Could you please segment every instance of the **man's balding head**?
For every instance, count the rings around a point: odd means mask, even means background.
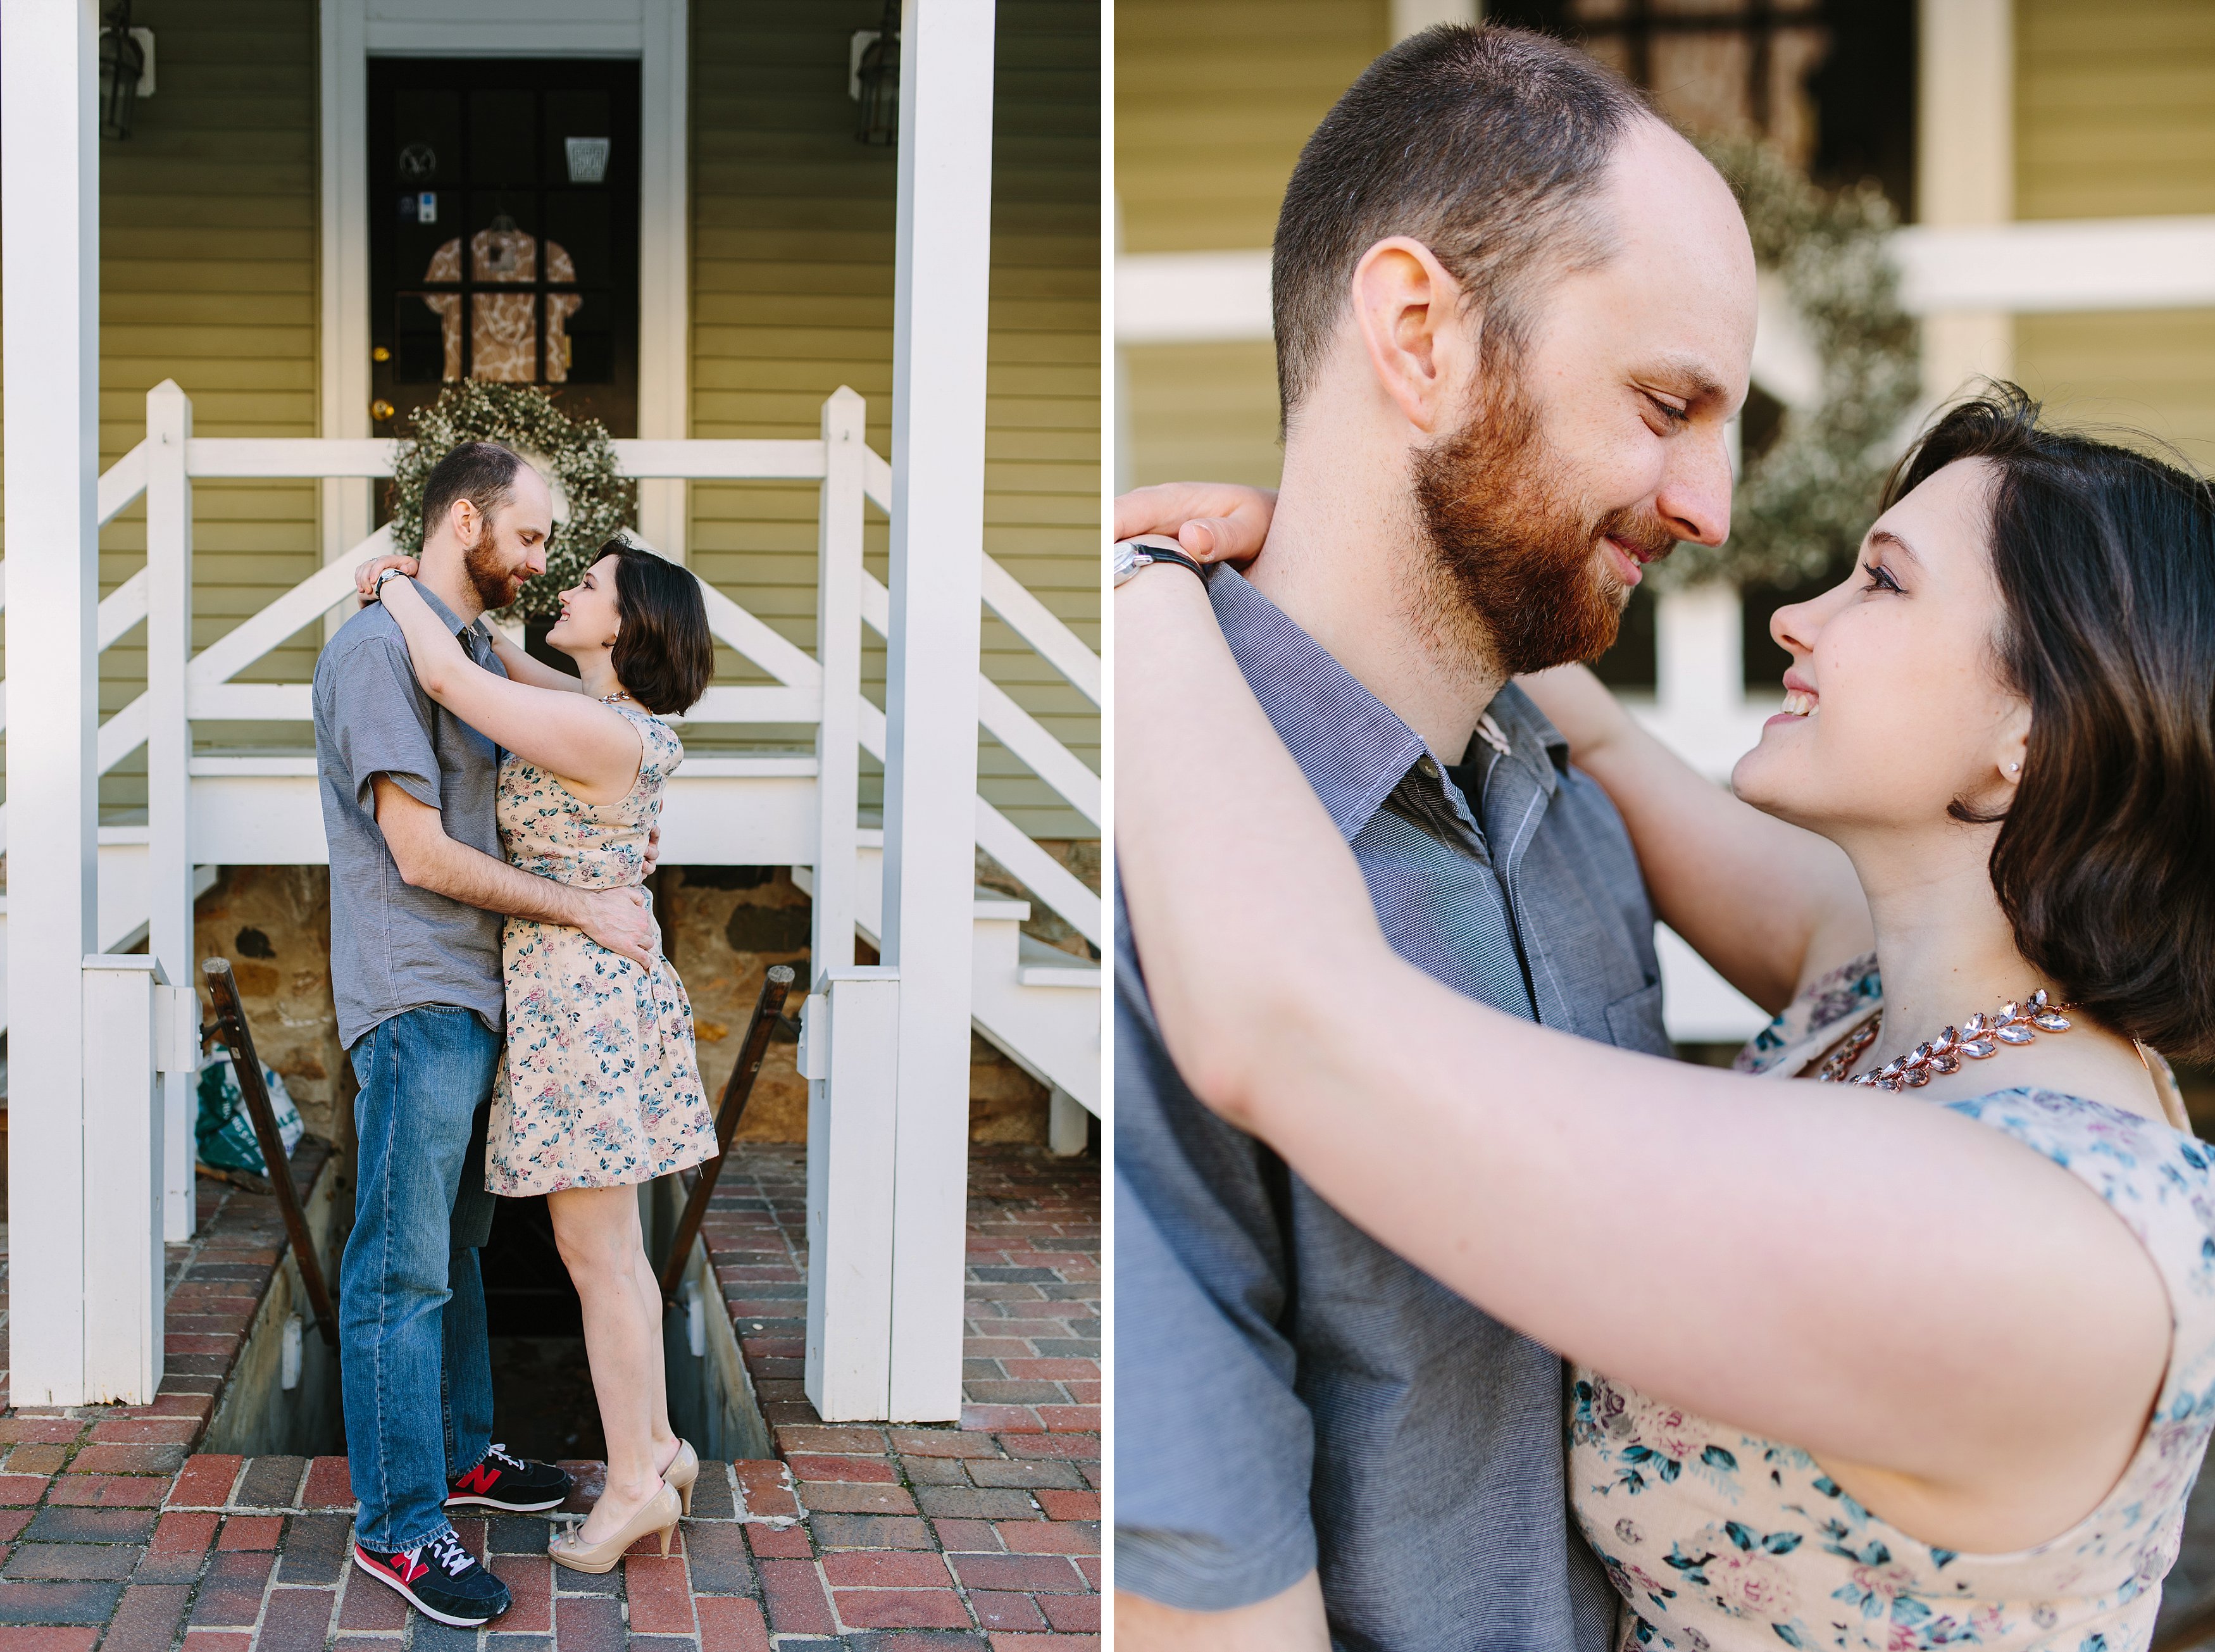
[[[1637,90],[1583,52],[1548,37],[1510,28],[1439,26],[1409,38],[1377,58],[1331,110],[1304,146],[1285,195],[1273,247],[1273,299],[1281,402],[1288,421],[1310,389],[1347,312],[1349,281],[1367,249],[1388,237],[1406,236],[1427,245],[1460,286],[1463,302],[1483,312],[1488,360],[1524,338],[1535,283],[1611,258],[1617,242],[1604,199],[1612,163],[1629,134],[1640,128],[1666,130]]]

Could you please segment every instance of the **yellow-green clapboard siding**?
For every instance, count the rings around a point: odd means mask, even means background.
[[[889,452],[896,155],[856,143],[846,84],[848,40],[882,15],[874,0],[803,7],[750,0],[694,9],[693,430],[700,438],[813,435],[822,401],[843,383],[866,397],[870,444]],[[1100,345],[1100,13],[1093,0],[1003,0],[997,33],[985,548],[1096,649],[1099,627]],[[691,489],[690,552],[694,567],[802,647],[814,648],[816,495],[813,488],[701,484]],[[1094,769],[1099,766],[1097,713],[1020,640],[987,618],[985,671]],[[989,741],[980,753],[986,795],[1036,836],[1092,838],[1098,832]],[[872,509],[867,541],[871,569],[885,578],[886,525]],[[866,662],[873,694],[881,694],[882,650],[872,648]]]
[[[290,0],[139,0],[132,21],[157,33],[158,91],[137,104],[131,138],[101,144],[101,328],[99,434],[103,468],[143,439],[146,390],[172,378],[192,396],[199,435],[298,436],[316,433],[316,15]],[[195,644],[203,648],[310,572],[318,563],[316,490],[307,483],[203,483],[195,487]],[[110,715],[144,690],[144,630],[136,627],[102,656],[102,714]],[[144,565],[143,502],[102,532],[101,579],[103,595]],[[102,782],[103,817],[128,820],[144,808],[143,752]],[[316,634],[310,630],[244,674],[248,679],[300,680],[312,670]]]
[[[316,17],[290,0],[141,0],[133,21],[157,31],[159,89],[139,104],[132,138],[102,144],[102,464],[141,439],[145,390],[172,377],[192,396],[199,434],[311,436],[316,431]],[[895,157],[855,144],[844,81],[850,34],[880,20],[873,0],[816,11],[766,3],[694,9],[694,433],[703,436],[813,434],[821,399],[844,382],[871,398],[871,441],[888,449]],[[1012,0],[1001,9],[997,64],[986,547],[1089,642],[1098,644],[1099,335],[1099,9],[1089,0]],[[196,645],[204,647],[315,569],[320,552],[313,485],[202,483],[196,489]],[[813,647],[813,488],[696,488],[693,545],[700,570],[806,647]],[[1096,769],[1099,721],[1089,704],[1005,629],[986,622],[986,670]],[[1096,836],[1005,752],[986,746],[987,794],[1040,835]],[[102,536],[104,591],[144,564],[143,507],[136,507]],[[103,705],[112,713],[143,688],[143,635],[134,630],[103,661]],[[301,681],[313,670],[313,628],[244,676]],[[111,819],[144,808],[143,762],[132,761],[103,788]],[[303,740],[305,729],[201,727],[201,738]],[[885,574],[881,523],[871,535],[876,572]]]
[[[2068,0],[2017,0],[2016,212],[2024,219],[2215,213],[2215,9],[2199,0],[2108,0],[2092,7]],[[2176,444],[2202,467],[2215,466],[2215,310],[2023,316],[2016,322],[2016,372],[2024,384],[2068,419],[2139,427]]]
[[[1391,38],[1386,0],[1120,0],[1116,9],[1116,191],[1122,252],[1138,254],[1257,249],[1269,245],[1282,193],[1301,146],[1329,107]],[[1265,340],[1252,342],[1127,346],[1122,353],[1123,428],[1130,446],[1120,481],[1139,483],[1200,476],[1274,485],[1280,468],[1273,350]]]

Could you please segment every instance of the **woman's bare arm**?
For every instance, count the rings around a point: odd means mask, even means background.
[[[1912,1486],[1931,1541],[1957,1531],[2037,1542],[2079,1519],[2112,1484],[2134,1450],[2168,1358],[2169,1312],[2158,1274],[2123,1224],[2071,1175],[1994,1131],[1914,1097],[1792,1087],[1634,1054],[1532,1025],[1458,997],[1399,959],[1384,943],[1358,868],[1238,674],[1197,581],[1157,565],[1117,593],[1118,860],[1149,992],[1172,1057],[1200,1098],[1277,1149],[1325,1198],[1390,1247],[1544,1345],[1693,1409]],[[1362,1015],[1346,1014],[1347,981],[1361,982]],[[1193,846],[1235,840],[1235,852],[1195,853]]]
[[[471,660],[409,580],[391,580],[385,582],[380,595],[408,643],[418,683],[432,698],[492,740],[545,770],[596,801],[623,796],[635,783],[643,752],[636,726],[611,708],[568,690],[538,687],[481,668]]]
[[[537,660],[495,628],[492,633],[492,648],[511,679],[540,688],[582,692],[582,684],[577,678]],[[357,567],[355,576],[358,596],[365,603],[377,600],[377,578],[385,568],[396,568],[413,579],[419,571],[418,559],[397,553],[367,559]]]
[[[585,692],[580,679],[539,660],[495,629],[492,637],[492,648],[511,680],[539,689],[577,694]]]
[[[1782,1008],[1807,981],[1868,949],[1874,937],[1859,883],[1842,853],[1822,839],[1759,814],[1701,776],[1642,728],[1586,667],[1569,666],[1518,679],[1570,743],[1572,758],[1603,787],[1624,818],[1659,916],[1739,990],[1771,1012]],[[1114,525],[1118,538],[1150,532],[1175,534],[1189,554],[1204,562],[1249,562],[1262,550],[1276,495],[1239,485],[1181,482],[1138,488],[1115,500]]]
[[[1826,840],[1758,811],[1699,773],[1639,723],[1588,668],[1572,665],[1517,679],[1569,742],[1572,760],[1599,783],[1623,815],[1659,916],[1740,992],[1774,1013],[1815,977],[1871,949],[1874,935],[1860,883],[1844,854]]]

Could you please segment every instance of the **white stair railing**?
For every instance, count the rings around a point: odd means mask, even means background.
[[[824,666],[710,584],[701,584],[713,634],[774,679],[775,685],[713,685],[687,722],[819,726],[819,789],[831,766],[824,757],[844,746],[887,759],[885,714],[859,692],[860,624],[883,635],[889,623],[886,588],[860,567],[863,500],[890,510],[891,467],[865,445],[862,398],[844,389],[825,403],[823,438],[816,440],[616,441],[616,458],[627,476],[710,481],[819,480],[822,484],[819,654],[842,680],[835,716],[825,701]],[[389,439],[193,438],[188,402],[172,382],[149,392],[149,436],[101,475],[98,500],[103,526],[150,490],[183,503],[149,513],[149,564],[101,601],[97,636],[103,650],[148,617],[150,582],[180,593],[163,623],[190,636],[190,481],[199,478],[305,479],[390,476],[396,443]],[[358,562],[390,548],[389,530],[380,529],[344,556],[321,568],[199,653],[177,661],[181,682],[160,683],[156,655],[175,652],[150,647],[149,688],[102,724],[98,739],[99,771],[107,774],[148,743],[154,703],[183,707],[180,738],[192,720],[303,723],[313,720],[309,683],[240,683],[235,679],[347,599]],[[1095,828],[1103,819],[1101,778],[980,671],[979,724]],[[976,801],[978,844],[1095,947],[1104,937],[1100,899],[982,795]],[[989,555],[983,557],[985,604],[1095,707],[1101,699],[1101,660]],[[821,868],[851,864],[859,842],[850,821],[856,787],[838,764],[838,778],[822,795],[818,900],[851,915],[851,900],[822,883]],[[187,820],[185,797],[153,799],[163,785],[182,792],[190,769],[188,748],[166,765],[150,757],[150,815]],[[5,685],[0,682],[0,728],[5,728]],[[5,844],[5,807],[0,804],[0,851]],[[179,857],[156,849],[157,865]]]

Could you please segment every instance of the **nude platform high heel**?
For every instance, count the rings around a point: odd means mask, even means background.
[[[677,1454],[662,1475],[664,1482],[679,1495],[683,1514],[690,1516],[695,1483],[698,1475],[700,1461],[694,1448],[689,1442],[679,1436]]]
[[[586,1544],[570,1535],[549,1539],[547,1553],[553,1561],[568,1569],[591,1574],[606,1574],[617,1565],[627,1550],[642,1538],[658,1534],[662,1556],[669,1555],[671,1538],[680,1517],[681,1507],[678,1494],[665,1481],[617,1532],[598,1543]]]

